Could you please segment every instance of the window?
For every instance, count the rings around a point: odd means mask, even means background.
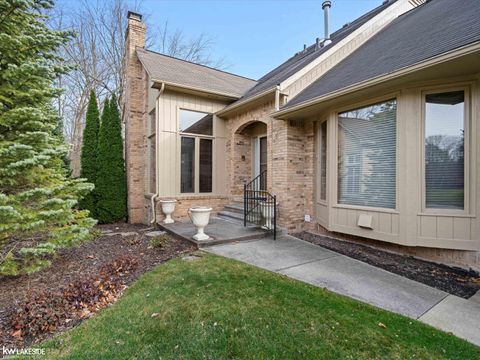
[[[210,139],[200,139],[200,148],[199,171],[200,175],[199,184],[199,193],[207,193],[212,192],[212,149],[213,141]]]
[[[211,193],[213,189],[213,115],[206,113],[180,109],[179,112],[179,129],[181,133],[181,180],[180,189],[181,193]]]
[[[182,137],[181,140],[181,193],[193,193],[195,190],[195,138],[189,137]]]
[[[213,135],[213,115],[211,114],[200,112],[180,109],[179,118],[179,131],[184,133],[204,135]]]
[[[426,94],[425,99],[425,180],[426,208],[464,210],[464,150],[465,96],[464,91],[453,91],[449,92]]]
[[[383,102],[338,114],[338,203],[342,204],[373,207],[394,209],[396,205],[396,110],[397,106],[396,99]]]
[[[326,200],[326,192],[327,170],[326,162],[327,158],[327,123],[325,120],[320,126],[320,162],[319,166],[320,172],[320,187],[319,191],[320,195],[320,200]]]
[[[156,193],[156,113],[155,109],[150,112],[149,116],[149,120],[148,139],[147,138],[148,146],[148,157],[149,161],[148,166],[148,193]]]

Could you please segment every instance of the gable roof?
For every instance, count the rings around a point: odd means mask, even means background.
[[[331,44],[316,50],[316,44],[311,45],[304,50],[298,53],[259,79],[257,84],[245,93],[241,100],[241,102],[271,88],[284,81],[306,66],[357,29],[398,0],[391,0],[385,2],[381,5],[363,15],[352,22],[348,23],[343,27],[330,35]]]
[[[149,75],[153,80],[183,87],[239,98],[249,89],[257,83],[254,80],[219,70],[206,66],[164,55],[151,51],[140,48],[136,48],[136,52],[140,61]]]
[[[362,82],[406,68],[431,58],[470,44],[480,41],[480,4],[478,0],[430,0],[424,4],[400,16],[323,76],[318,79],[283,106],[280,111],[288,109],[308,101],[348,87]]]

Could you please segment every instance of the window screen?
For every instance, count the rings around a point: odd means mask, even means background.
[[[395,209],[396,203],[396,99],[349,111],[339,114],[338,123],[338,203],[343,204]]]
[[[426,95],[425,122],[425,168],[426,202],[426,208],[453,209],[464,209],[464,91],[456,91]]]

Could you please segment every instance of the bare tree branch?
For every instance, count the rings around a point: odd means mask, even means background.
[[[124,34],[127,24],[126,16],[129,9],[140,13],[140,3],[136,1],[132,2],[128,0],[81,0],[75,7],[68,7],[68,2],[58,2],[50,15],[52,27],[58,29],[71,29],[77,33],[77,37],[64,46],[61,51],[65,60],[75,66],[75,70],[59,79],[58,84],[66,90],[58,100],[59,113],[63,114],[64,122],[63,128],[66,140],[71,146],[70,157],[73,176],[78,176],[80,168],[80,155],[83,133],[85,113],[91,89],[95,91],[100,103],[108,96],[115,93],[120,100],[124,92],[124,55],[125,51]],[[180,29],[170,30],[167,19],[155,32],[147,34],[147,47],[167,55],[218,68],[224,68],[226,64],[224,59],[212,57],[213,40],[205,34],[201,34],[195,38],[187,38]],[[146,18],[148,23],[148,14]]]

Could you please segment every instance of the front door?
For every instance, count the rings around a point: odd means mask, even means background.
[[[258,176],[264,173],[260,180],[260,190],[266,190],[267,181],[267,177],[265,172],[267,169],[267,136],[260,136],[255,138],[254,155],[254,177]]]

